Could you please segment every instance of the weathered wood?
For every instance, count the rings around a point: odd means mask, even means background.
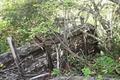
[[[20,58],[17,53],[17,51],[13,40],[12,37],[8,37],[8,39],[7,37],[8,43],[10,47],[14,60],[16,65],[18,69],[18,71],[21,77],[22,75],[23,77],[23,71],[21,66],[20,65]]]
[[[7,67],[12,61],[13,63],[13,58],[11,53],[9,52],[7,52],[0,55],[0,64],[2,64]]]
[[[53,61],[51,55],[52,55],[52,51],[51,46],[45,46],[45,49],[47,58],[48,64],[48,68],[52,71],[54,66],[53,65]]]
[[[43,73],[45,74],[41,74],[37,76],[31,78],[28,80],[34,80],[38,79],[42,77],[49,76],[51,74],[49,73]]]
[[[26,44],[21,47],[17,48],[18,54],[20,57],[21,58],[27,57],[27,56],[31,55],[35,55],[41,53],[42,53],[42,51],[37,45],[31,44]],[[14,60],[12,55],[11,52],[7,52],[0,55],[0,64],[5,64],[3,65],[7,67],[10,63],[14,62],[12,61]]]
[[[37,45],[35,44],[26,43],[26,44],[21,47],[17,48],[18,54],[20,57],[21,58],[23,58],[30,55],[35,55],[44,53],[44,50],[41,49],[41,47],[45,47],[45,45],[48,46],[52,46],[53,44],[57,44],[63,42],[62,38],[63,40],[63,35],[61,35],[56,33],[55,32],[56,36],[50,36],[53,38],[47,38],[43,40],[42,38],[42,42],[40,39],[41,42],[38,42],[38,44],[38,45]],[[0,63],[5,64],[3,65],[7,66],[7,64],[10,64],[8,63],[13,62],[13,58],[11,54],[11,52],[6,52],[8,53],[1,54],[0,57]],[[70,39],[71,37],[71,39],[75,37],[83,34],[84,32],[80,29],[78,29],[72,32],[72,36],[69,36],[68,39]],[[86,35],[91,37],[96,40],[101,42],[103,42],[99,40],[101,39],[99,39],[93,35],[88,33],[86,33]],[[66,48],[67,47],[63,45],[65,43],[62,44],[65,48],[65,50],[67,50],[69,52],[74,54],[75,53],[71,52],[71,50],[67,48]],[[39,41],[39,37],[38,36],[38,40],[36,41]],[[38,46],[39,45],[40,44],[40,46]]]

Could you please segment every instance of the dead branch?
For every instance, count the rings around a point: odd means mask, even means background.
[[[19,64],[20,62],[20,58],[17,53],[17,51],[15,47],[14,41],[13,41],[12,37],[9,37],[7,38],[8,42],[9,45],[14,59],[16,65],[18,69],[18,71],[21,77],[22,75],[23,77],[23,72],[22,68]]]
[[[39,78],[44,77],[50,75],[50,73],[44,73],[46,74],[41,74],[37,76],[31,78],[28,80],[35,80]]]

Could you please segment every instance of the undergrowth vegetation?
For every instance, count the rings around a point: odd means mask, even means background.
[[[94,25],[97,32],[97,39],[102,53],[98,53],[94,54],[93,61],[89,62],[88,56],[82,54],[82,58],[83,62],[79,60],[81,60],[82,59],[73,58],[73,56],[68,56],[67,58],[70,66],[71,66],[69,71],[73,72],[78,73],[78,74],[82,72],[84,76],[99,75],[100,78],[100,75],[120,75],[120,24],[120,5],[116,3],[112,2],[112,0],[58,0],[13,0],[4,0],[0,2],[2,3],[2,4],[0,11],[0,54],[9,50],[8,45],[5,39],[9,36],[13,36],[17,44],[17,46],[20,46],[27,42],[29,42],[33,39],[35,35],[42,34],[47,35],[51,34],[55,32],[60,32],[60,28],[59,27],[55,25],[55,21],[54,20],[58,17],[67,17],[64,15],[70,16],[70,20],[77,23],[74,24],[77,25],[81,25],[78,19],[81,17],[83,17],[85,21],[85,23],[88,23]],[[61,72],[57,69],[54,69],[52,74],[55,76],[59,76]]]

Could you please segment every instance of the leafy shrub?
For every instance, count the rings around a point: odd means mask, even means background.
[[[52,75],[55,76],[59,76],[60,74],[60,70],[56,68],[54,68],[52,72]]]
[[[103,55],[105,56],[98,57],[96,60],[96,62],[93,67],[97,70],[97,72],[101,74],[101,73],[104,74],[112,74],[113,70],[114,71],[117,64],[114,60],[115,59],[113,59],[110,57]]]
[[[54,15],[56,10],[56,6],[59,4],[56,4],[56,1],[50,2],[52,1],[42,1],[30,0],[32,1],[26,0],[22,0],[18,1],[16,0],[15,2],[10,0],[5,0],[0,10],[1,11],[0,16],[1,14],[0,21],[0,33],[2,33],[2,37],[0,34],[0,53],[1,53],[5,52],[8,48],[7,49],[8,45],[6,43],[6,38],[9,36],[13,36],[18,45],[16,46],[21,46],[23,44],[27,41],[33,39],[33,36],[37,34],[38,33],[45,33],[45,34],[49,32],[47,27],[51,27],[52,30],[53,28],[53,20],[55,16]]]
[[[82,70],[83,74],[87,77],[90,76],[91,72],[90,68],[86,67],[85,66]]]

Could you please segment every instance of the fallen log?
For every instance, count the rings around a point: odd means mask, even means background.
[[[33,55],[37,54],[41,52],[42,52],[40,48],[37,46],[33,44],[27,44],[21,47],[17,48],[18,54],[20,57],[21,58],[23,58],[32,54]],[[4,64],[2,65],[7,66],[12,62],[13,62],[13,57],[11,52],[7,52],[0,55],[0,64]]]
[[[30,55],[34,55],[33,56],[38,54],[42,54],[41,55],[45,52],[43,49],[40,48],[43,47],[45,47],[45,45],[52,45],[53,43],[54,42],[50,40],[52,39],[46,39],[44,43],[40,43],[42,44],[46,44],[41,46],[41,47],[37,45],[35,44],[26,43],[26,44],[18,48],[17,47],[18,56],[19,54],[20,58],[24,58]],[[4,66],[8,66],[9,64],[13,62],[13,60],[14,60],[11,52],[7,52],[0,55],[0,64],[3,64]],[[57,43],[60,41],[56,40],[54,40],[58,42]],[[55,41],[55,43],[56,43],[56,42]]]

